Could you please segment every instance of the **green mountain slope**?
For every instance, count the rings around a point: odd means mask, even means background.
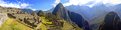
[[[10,18],[8,18],[2,25],[0,28],[0,30],[32,30],[32,29],[26,26],[25,25],[18,22],[14,19]]]
[[[25,12],[22,12],[21,9],[17,8],[12,8],[0,7],[0,21],[1,25],[0,23],[1,27],[0,25],[0,30],[83,30],[81,29],[75,25],[73,25],[70,23],[69,22],[69,21],[64,20],[64,19],[59,17],[52,14],[46,13],[42,13],[39,17],[38,13],[32,12],[32,14],[29,14]],[[41,15],[43,14],[44,14],[45,15]],[[3,14],[3,15],[2,16],[2,14]],[[6,16],[5,17],[5,15],[6,15]],[[3,18],[4,17],[6,18]],[[3,21],[3,19],[4,19],[4,20]],[[2,22],[2,23],[1,24],[1,22]]]

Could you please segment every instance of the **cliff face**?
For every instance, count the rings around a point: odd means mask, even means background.
[[[121,30],[120,27],[121,29],[121,19],[119,17],[117,13],[113,12],[109,12],[105,17],[103,24],[101,25],[99,29],[102,30]]]
[[[52,13],[53,14],[58,16],[59,17],[63,18],[67,20],[69,20],[68,11],[69,10],[65,9],[65,8],[60,2],[55,8]]]

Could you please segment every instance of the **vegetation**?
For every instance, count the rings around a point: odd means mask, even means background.
[[[53,13],[47,13],[45,16],[45,18],[51,21],[54,20],[61,20],[63,18],[57,17],[58,16],[51,14]]]
[[[26,26],[25,25],[18,22],[14,19],[10,18],[8,18],[3,24],[0,28],[0,30],[32,30],[32,29]]]
[[[45,13],[44,12],[40,10],[37,14],[39,16],[45,16]]]
[[[44,28],[44,30],[46,29],[47,30],[83,30],[78,27],[75,27],[67,21],[66,21],[63,19],[57,16],[52,14],[53,13],[48,13],[44,16],[41,16],[40,18],[42,22],[42,23],[40,28],[43,29]],[[42,27],[43,25],[44,27]]]
[[[37,27],[34,28],[35,30],[71,30],[71,29],[74,29],[75,30],[75,29],[77,30],[78,29],[80,30],[80,28],[72,26],[71,24],[64,20],[63,19],[58,19],[57,21],[56,16],[53,15],[52,14],[47,16],[42,16],[39,19],[42,19],[38,21],[41,21],[41,23],[37,24]],[[2,26],[0,27],[0,30],[33,30],[33,28],[31,28],[20,22],[18,20],[21,20],[19,19],[17,20],[14,18],[12,16],[8,18],[7,20],[2,24]],[[49,16],[51,16],[50,18]],[[52,20],[50,21],[50,20]],[[25,27],[23,28],[23,27]],[[51,18],[52,17],[52,18]],[[6,28],[7,28],[7,29]]]
[[[61,20],[57,20],[57,22],[54,23],[53,21],[47,21],[50,20],[45,18],[47,17],[40,17],[40,18],[42,22],[40,25],[40,29],[43,30],[83,30],[78,27],[75,27],[71,25],[71,24],[66,21],[62,19]],[[63,23],[61,24],[58,23],[58,22]],[[57,23],[59,24],[57,25],[56,23]]]
[[[57,16],[57,15],[53,15],[52,13],[45,13],[43,11],[42,12],[40,10],[39,13],[36,14],[35,12],[32,12],[31,14],[28,14],[24,12],[21,12],[21,11],[15,9],[11,11],[6,13],[8,17],[8,19],[3,23],[2,26],[0,27],[0,30],[71,30],[72,29],[72,30],[77,30],[81,28],[75,27],[72,24],[68,23],[68,21],[65,21],[65,20]],[[12,9],[12,8],[9,8],[9,9]],[[9,11],[9,10],[6,10],[6,11]],[[12,11],[13,13],[11,13]],[[4,10],[3,10],[4,11]],[[4,13],[4,12],[3,12]],[[37,16],[38,15],[38,16]]]

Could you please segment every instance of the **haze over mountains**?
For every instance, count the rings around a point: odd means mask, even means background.
[[[91,7],[84,5],[82,6],[78,5],[74,5],[66,6],[65,8],[70,11],[80,14],[82,14],[82,16],[86,16],[83,18],[90,20],[94,19],[96,17],[101,16],[99,15],[103,14],[107,12],[114,11],[119,11],[121,10],[117,10],[117,8],[120,9],[120,8],[117,7],[120,7],[120,4],[112,6],[108,6],[104,4],[98,3],[100,4],[95,5],[92,7]],[[49,10],[48,11],[52,12],[54,8],[53,8]],[[100,13],[95,13],[98,12]],[[96,16],[95,17],[95,15],[96,15]],[[90,18],[91,17],[93,18]]]
[[[116,5],[112,6],[108,6],[104,4],[100,3],[101,4],[97,4],[92,7],[90,7],[86,5],[78,6],[80,5],[72,5],[64,7],[62,3],[58,3],[55,7],[47,11],[38,10],[34,11],[31,9],[26,9],[26,8],[24,9],[18,8],[4,7],[0,7],[0,30],[121,30],[120,28],[121,26],[121,4]],[[6,29],[7,28],[9,29]]]
[[[62,4],[60,3],[55,8],[52,13],[56,14],[56,15],[59,15],[60,17],[67,19],[69,18],[69,20],[70,20],[75,23],[80,27],[82,26],[82,28],[85,27],[85,30],[91,30],[92,29],[92,30],[98,30],[100,26],[100,24],[102,24],[105,18],[104,18],[106,14],[108,14],[109,12],[112,12],[112,11],[118,14],[118,16],[120,16],[120,14],[117,13],[120,13],[119,11],[120,11],[120,7],[116,7],[119,6],[120,4],[115,6],[106,6],[104,4],[98,4],[98,5],[94,6],[91,8],[87,6],[74,6],[73,4],[72,6],[69,6],[65,8],[65,7],[62,6]],[[111,16],[112,18],[115,18],[115,17]],[[120,18],[117,18],[117,19],[120,19]],[[111,23],[114,23],[114,22],[111,22]],[[120,30],[120,29],[117,29],[117,30]],[[116,25],[114,25],[115,27]],[[116,15],[116,14],[113,14]],[[116,27],[119,28],[119,27]],[[113,30],[116,28],[113,29]],[[59,5],[61,5],[59,6]],[[66,9],[66,8],[68,8]],[[64,13],[66,13],[64,14]],[[63,16],[65,16],[63,17]],[[67,18],[67,17],[69,17]],[[86,22],[88,22],[86,23]],[[92,27],[90,28],[90,27]],[[93,28],[95,28],[93,29]],[[68,12],[68,13],[67,13]],[[107,19],[107,18],[106,18]],[[109,20],[110,21],[110,20]],[[120,23],[119,24],[120,24]],[[86,26],[86,27],[85,26]],[[106,27],[105,28],[106,28]],[[108,27],[107,27],[108,28]]]
[[[53,15],[57,15],[57,17],[61,17],[61,18],[66,20],[67,21],[68,21],[73,24],[77,24],[80,28],[84,28],[84,30],[97,30],[101,29],[99,28],[101,24],[106,20],[104,19],[108,19],[104,17],[106,17],[106,15],[110,12],[112,12],[117,13],[112,15],[117,15],[119,20],[121,17],[121,11],[120,13],[121,9],[121,7],[120,9],[121,5],[120,4],[113,6],[107,6],[103,4],[98,4],[92,7],[85,6],[73,5],[65,7],[64,7],[62,3],[59,3],[56,7],[49,10],[50,11],[46,11],[44,12],[55,14]],[[110,17],[115,18],[113,16]],[[110,23],[114,23],[116,22],[112,22]],[[35,12],[37,12],[36,10]],[[115,24],[114,26],[116,26]],[[106,28],[105,26],[104,28]],[[116,27],[118,28],[120,27]],[[120,29],[116,29],[118,30]],[[116,20],[117,20],[117,19],[116,18]],[[110,21],[110,20],[109,19],[109,21]],[[119,23],[120,25],[120,22]],[[113,26],[113,25],[112,24],[112,26]],[[107,28],[108,28],[108,27],[107,26]],[[114,27],[114,29],[115,29],[115,28]]]

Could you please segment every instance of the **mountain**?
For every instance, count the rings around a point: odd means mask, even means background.
[[[45,12],[53,12],[54,8],[52,8],[47,11]]]
[[[69,20],[68,11],[69,10],[65,9],[65,8],[60,2],[55,8],[52,13],[53,14],[58,16],[67,20]]]
[[[115,5],[114,8],[111,9],[115,9],[114,10],[119,16],[121,19],[121,11],[120,13],[121,9],[121,4],[117,4],[119,5]]]
[[[65,19],[65,20],[70,21],[71,21],[71,23],[77,24],[80,28],[84,28],[84,30],[91,30],[88,23],[81,15],[74,12],[72,12],[68,10],[60,3],[55,7],[55,8],[52,13],[53,14]]]
[[[86,6],[82,5],[84,6],[75,5],[67,6],[66,8],[70,11],[75,13],[81,15],[84,19],[85,20],[87,21],[92,30],[97,30],[100,25],[98,24],[101,24],[103,20],[105,15],[113,9],[110,7],[108,7],[103,4],[96,4],[95,6],[91,7]]]
[[[86,19],[88,21],[93,20],[93,19],[102,15],[105,13],[107,13],[107,10],[110,9],[103,4],[99,4],[97,5],[96,5],[92,7],[85,6],[83,5],[84,6],[75,5],[67,6],[66,8],[70,11],[80,14],[85,18],[83,19]],[[97,14],[97,12],[98,12],[98,13]]]
[[[37,10],[33,12],[39,13],[37,12],[41,11],[43,10],[41,10]]]
[[[30,14],[34,11],[31,9],[21,9],[22,12],[25,12]]]
[[[72,22],[76,23],[79,27],[84,28],[84,30],[91,30],[91,29],[88,22],[79,14],[72,12],[68,12],[70,18]]]
[[[120,27],[121,29],[121,19],[120,18],[116,12],[109,12],[105,17],[104,21],[100,26],[99,30],[121,30]]]

